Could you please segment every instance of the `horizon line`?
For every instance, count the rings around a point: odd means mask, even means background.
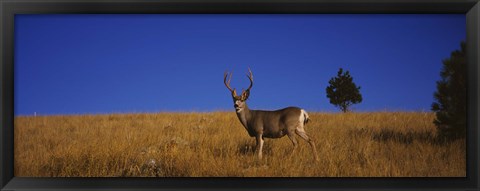
[[[14,115],[14,117],[37,117],[60,116],[88,116],[117,115],[123,115],[146,114],[192,114],[199,113],[197,114],[220,113],[235,113],[232,108],[232,111],[226,110],[201,111],[157,111],[151,112],[153,111],[147,112],[116,112],[104,113],[100,112],[96,113],[54,113],[40,114],[35,112],[34,114],[24,114]],[[434,111],[428,110],[393,110],[381,109],[383,110],[359,111],[351,111],[345,113],[435,113]],[[312,114],[316,113],[337,114],[345,114],[341,111],[306,111]]]

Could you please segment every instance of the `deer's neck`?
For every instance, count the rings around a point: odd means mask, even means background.
[[[248,127],[247,123],[250,117],[250,111],[246,103],[245,102],[245,107],[240,111],[236,113],[237,115],[237,116],[242,124],[247,130],[248,128]]]

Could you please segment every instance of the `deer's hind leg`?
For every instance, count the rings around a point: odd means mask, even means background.
[[[288,137],[291,141],[293,145],[293,148],[291,153],[295,153],[294,152],[296,149],[298,144],[297,140],[293,131],[292,132],[288,132],[287,135]]]
[[[303,124],[300,124],[296,129],[295,131],[297,135],[298,135],[302,138],[309,143],[312,149],[312,152],[316,161],[319,161],[314,140],[309,137],[306,133],[303,127]]]
[[[298,144],[298,142],[295,137],[293,133],[294,132],[287,134],[288,137],[291,141],[293,145],[294,150],[297,146]]]

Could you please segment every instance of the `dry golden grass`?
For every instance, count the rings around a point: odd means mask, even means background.
[[[266,139],[264,146],[264,158],[258,161],[253,154],[255,140],[250,137],[233,112],[213,112],[211,113],[177,113],[133,114],[15,117],[15,176],[40,177],[89,177],[148,176],[231,177],[257,176],[266,177],[400,177],[411,177],[466,176],[466,149],[465,140],[460,140],[447,144],[436,144],[434,140],[435,127],[432,123],[434,113],[404,112],[346,113],[309,113],[312,121],[306,125],[306,131],[316,141],[320,162],[314,162],[309,145],[299,138],[299,148],[291,155],[293,146],[287,136],[280,139]]]

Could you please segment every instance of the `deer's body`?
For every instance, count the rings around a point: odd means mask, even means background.
[[[261,134],[267,138],[280,138],[286,135],[290,131],[294,131],[296,126],[304,122],[305,117],[301,118],[302,110],[297,107],[289,107],[282,109],[273,111],[255,110],[249,110],[247,106],[243,112],[237,113],[238,118],[242,124],[246,129],[251,137],[255,137],[257,134]]]
[[[261,160],[262,156],[262,151],[264,140],[264,138],[280,138],[286,135],[289,137],[293,144],[295,149],[298,145],[295,137],[295,133],[308,142],[311,146],[315,159],[318,160],[314,141],[310,138],[309,138],[304,129],[304,125],[309,121],[309,117],[306,111],[297,107],[289,107],[282,109],[273,111],[257,110],[250,110],[247,105],[246,102],[250,93],[250,89],[253,84],[253,76],[250,70],[250,76],[247,75],[251,82],[250,87],[242,92],[241,96],[236,96],[236,90],[229,87],[230,79],[227,83],[227,72],[224,76],[224,82],[228,89],[231,91],[237,116],[242,124],[245,128],[250,136],[256,138],[256,149],[257,155]]]

